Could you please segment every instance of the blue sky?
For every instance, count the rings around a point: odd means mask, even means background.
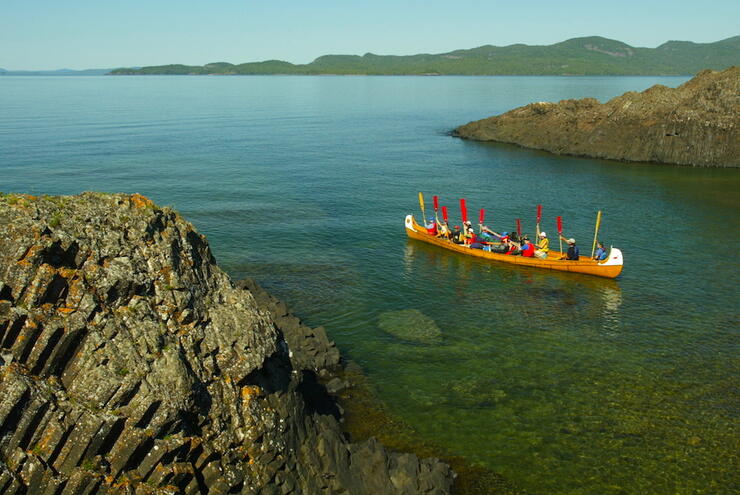
[[[367,0],[263,1],[243,0],[147,0],[28,0],[24,1],[0,0],[0,67],[12,70],[107,68],[181,63],[197,65],[218,61],[237,63],[274,59],[304,64],[323,54],[392,54],[437,53],[483,45],[550,44],[578,36],[599,35],[625,42],[633,46],[654,47],[668,40],[686,40],[703,43],[716,41],[740,34],[740,0],[683,1],[646,0],[594,1],[544,0],[465,0],[458,2],[447,0]]]

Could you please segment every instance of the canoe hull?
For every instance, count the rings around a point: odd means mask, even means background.
[[[466,255],[494,261],[538,268],[578,273],[610,278],[615,278],[621,273],[623,266],[623,256],[619,249],[611,248],[609,255],[605,261],[599,262],[588,257],[581,256],[578,261],[560,260],[562,253],[551,250],[547,259],[532,258],[515,255],[507,255],[476,249],[472,249],[464,245],[455,244],[447,240],[427,234],[426,229],[414,221],[413,215],[407,215],[405,221],[405,229],[408,237]]]

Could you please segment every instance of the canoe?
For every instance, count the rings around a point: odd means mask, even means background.
[[[523,257],[519,255],[508,255],[486,251],[481,249],[472,249],[466,245],[456,244],[446,239],[436,237],[427,233],[426,228],[415,221],[413,215],[407,215],[405,219],[405,229],[408,237],[466,255],[478,257],[488,260],[538,268],[579,273],[609,278],[615,278],[621,273],[623,266],[623,258],[621,250],[611,247],[607,260],[599,261],[587,256],[580,256],[579,260],[560,260],[564,253],[550,249],[548,258],[542,259],[531,257]]]

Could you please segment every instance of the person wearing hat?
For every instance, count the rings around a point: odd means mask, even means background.
[[[463,225],[465,244],[470,245],[474,243],[476,238],[474,229],[470,221],[466,221]]]
[[[505,253],[509,251],[510,247],[509,242],[509,232],[504,232],[500,234],[492,230],[485,226],[483,226],[482,229],[483,233],[494,237],[499,240],[501,244],[498,246],[491,246],[490,251],[495,252],[501,253]]]
[[[574,238],[566,238],[560,234],[561,239],[567,242],[568,245],[568,249],[565,256],[560,259],[569,260],[579,260],[579,250],[577,246],[576,247],[576,242]]]
[[[428,234],[436,236],[437,234],[437,224],[434,217],[429,217],[428,222],[426,225],[427,232]]]
[[[535,256],[540,259],[546,259],[548,255],[549,251],[549,240],[545,231],[539,233],[540,239],[535,252]]]
[[[520,248],[520,254],[524,257],[534,257],[535,253],[535,248],[534,244],[530,243],[528,236],[522,236],[522,242]]]

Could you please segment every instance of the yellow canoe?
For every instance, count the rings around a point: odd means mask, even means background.
[[[563,256],[562,252],[550,250],[548,258],[543,259],[501,254],[478,249],[472,249],[465,245],[456,244],[446,239],[436,237],[428,234],[425,227],[417,223],[412,215],[407,215],[405,219],[405,227],[407,235],[411,238],[464,254],[490,260],[538,268],[572,272],[611,278],[615,278],[621,273],[623,265],[623,258],[621,250],[612,247],[606,260],[598,261],[586,256],[580,256],[580,260],[559,260]]]

